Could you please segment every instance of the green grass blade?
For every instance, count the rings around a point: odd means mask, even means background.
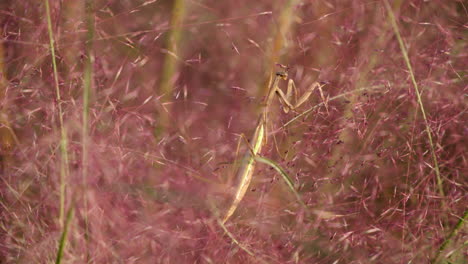
[[[85,238],[87,244],[89,237],[88,214],[87,185],[88,171],[89,125],[90,99],[93,80],[93,69],[94,59],[93,46],[95,30],[94,7],[94,0],[87,0],[85,4],[86,28],[87,26],[86,41],[85,45],[86,59],[84,63],[83,97],[82,127],[82,172],[83,194],[83,208],[84,212],[83,214],[85,225]],[[89,252],[86,253],[88,260],[89,258]],[[88,246],[86,250],[89,250]]]
[[[67,213],[66,219],[59,243],[57,254],[56,262],[54,263],[59,264],[62,262],[63,257],[63,253],[66,245],[69,228],[71,221],[74,215],[74,208],[72,207],[70,207]]]
[[[267,158],[263,157],[256,155],[258,156],[255,156],[256,161],[266,164],[275,169],[282,177],[288,186],[290,190],[296,197],[298,201],[303,207],[307,209],[306,205],[302,200],[299,194],[294,187],[294,183],[293,182],[284,169],[275,162]]]
[[[459,220],[455,226],[448,236],[441,245],[437,253],[432,262],[432,263],[436,264],[437,263],[442,263],[444,262],[440,262],[441,256],[451,244],[452,240],[458,233],[462,228],[464,225],[468,217],[468,211],[467,209],[464,213],[463,217],[459,219]],[[465,245],[466,246],[462,246],[462,248],[467,246]]]
[[[426,112],[423,104],[421,95],[420,90],[416,81],[413,69],[409,59],[407,50],[400,34],[398,26],[392,8],[387,0],[384,1],[389,17],[389,19],[392,25],[394,32],[396,36],[403,56],[410,75],[417,98],[418,103],[420,107],[425,125],[425,130],[428,138],[434,165],[434,170],[436,174],[437,180],[438,191],[442,198],[445,197],[443,189],[443,184],[442,179],[440,173],[438,161],[435,151],[431,130],[426,116]]]

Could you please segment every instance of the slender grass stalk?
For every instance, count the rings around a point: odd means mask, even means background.
[[[255,257],[255,254],[242,244],[229,232],[222,221],[218,221],[218,223],[224,231],[234,243],[238,245],[239,247],[240,248],[251,256],[254,257]]]
[[[66,187],[66,183],[68,179],[69,171],[68,144],[67,134],[66,129],[64,125],[63,115],[62,102],[59,85],[57,65],[56,61],[55,52],[54,38],[52,24],[50,9],[49,0],[45,0],[46,17],[47,19],[49,38],[49,44],[52,60],[54,78],[54,82],[56,93],[56,97],[58,108],[59,113],[59,117],[60,135],[61,133],[60,142],[61,157],[60,170],[60,201],[59,218],[59,222],[63,227],[65,202]]]
[[[158,92],[162,95],[161,100],[164,103],[170,100],[173,88],[174,77],[177,71],[179,64],[178,64],[182,32],[183,21],[185,16],[186,7],[185,0],[176,0],[173,2],[171,22],[171,29],[168,33],[166,40],[166,47],[167,51],[164,60],[163,71]],[[158,115],[159,123],[156,133],[156,135],[161,134],[168,125],[169,121],[169,115],[172,111],[167,107],[160,107]]]
[[[271,31],[273,42],[267,50],[267,62],[266,60],[267,68],[264,72],[268,73],[275,72],[275,63],[279,63],[282,53],[287,53],[287,42],[285,36],[286,33],[292,30],[293,21],[295,17],[294,10],[294,6],[299,2],[296,0],[287,0],[280,9],[280,13],[278,18],[278,22],[273,24],[274,25]],[[260,85],[258,92],[260,96],[264,96],[268,91],[269,85],[269,75],[267,80],[263,80],[263,84],[267,85]]]
[[[425,125],[425,129],[429,142],[432,157],[434,165],[434,169],[437,179],[437,183],[439,194],[444,199],[443,183],[440,172],[439,167],[438,160],[436,155],[430,127],[426,116],[426,112],[423,104],[421,94],[409,59],[407,50],[400,34],[398,26],[392,8],[387,0],[385,0],[384,2],[388,13],[390,22],[399,43],[400,48],[405,62],[410,74],[411,80],[413,84],[414,89],[417,96],[417,100],[420,107]]]
[[[5,54],[4,43],[0,43],[0,100],[2,103],[2,108],[0,111],[0,149],[3,150],[0,163],[0,170],[2,170],[8,166],[10,157],[9,153],[12,149],[14,145],[19,143],[15,133],[10,124],[8,115],[6,110],[9,108],[7,104],[6,97],[8,86],[5,61]],[[0,28],[0,34],[4,35],[2,31]]]
[[[90,97],[92,86],[93,70],[94,56],[93,51],[94,29],[94,9],[93,0],[87,0],[85,6],[85,11],[87,31],[85,47],[86,51],[86,58],[84,66],[83,100],[82,139],[82,171],[83,193],[84,212],[85,232],[85,239],[88,243],[89,234],[88,217],[87,190],[88,164],[88,158],[89,132],[89,119]],[[89,250],[88,246],[86,250]]]
[[[56,260],[55,262],[56,264],[60,264],[62,261],[63,257],[63,253],[66,245],[69,228],[72,218],[73,220],[74,212],[74,208],[72,205],[68,210],[63,229],[59,243]]]
[[[180,49],[179,48],[181,37],[182,29],[182,25],[185,14],[185,0],[176,0],[173,4],[171,23],[171,29],[168,34],[166,41],[166,47],[168,52],[166,53],[164,61],[164,65],[162,79],[160,85],[160,91],[165,99],[169,98],[173,88],[172,85],[172,78],[178,67],[177,62],[177,58],[173,55],[177,55]]]

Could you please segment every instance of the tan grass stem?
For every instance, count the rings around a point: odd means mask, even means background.
[[[54,83],[56,94],[57,105],[59,113],[60,139],[60,150],[61,155],[60,170],[60,199],[59,222],[62,227],[64,223],[64,218],[66,187],[66,183],[68,179],[69,172],[68,143],[67,134],[63,119],[64,113],[62,107],[62,102],[59,84],[57,65],[55,52],[54,37],[49,1],[45,0],[45,6],[49,37],[49,41],[52,63],[53,67]]]

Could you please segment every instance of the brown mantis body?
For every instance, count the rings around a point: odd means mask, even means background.
[[[288,79],[288,73],[285,71],[275,73],[275,77],[269,88],[268,94],[262,102],[263,110],[262,110],[258,119],[254,133],[250,140],[251,148],[245,153],[242,161],[236,176],[238,182],[233,200],[230,206],[222,220],[224,224],[233,214],[246,193],[251,181],[255,166],[255,157],[266,143],[267,139],[267,122],[271,104],[272,104],[274,96],[278,94],[280,102],[283,104],[283,109],[286,113],[290,110],[294,110],[306,101],[317,87],[321,88],[322,87],[317,81],[302,95],[300,99],[296,101],[294,105],[289,101],[293,90],[297,96],[297,91],[293,80],[289,79],[288,86],[286,94],[279,88],[278,84],[281,79],[286,80]]]

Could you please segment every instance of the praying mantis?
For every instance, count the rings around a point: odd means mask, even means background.
[[[309,89],[297,100],[297,89],[293,80],[288,78],[287,68],[283,71],[276,72],[273,82],[271,81],[267,95],[262,101],[261,105],[263,108],[260,114],[253,134],[250,141],[250,147],[244,155],[236,175],[237,183],[236,189],[232,203],[222,219],[223,224],[233,215],[246,193],[251,181],[255,167],[255,158],[260,152],[262,148],[267,142],[267,124],[268,116],[274,97],[278,96],[283,106],[283,111],[287,113],[292,110],[293,111],[305,102],[311,95],[314,90],[318,88],[320,89],[324,86],[317,82],[313,83]],[[281,80],[288,80],[288,82],[286,94],[280,89],[278,85]],[[295,95],[295,103],[291,104],[291,98],[293,91]]]

